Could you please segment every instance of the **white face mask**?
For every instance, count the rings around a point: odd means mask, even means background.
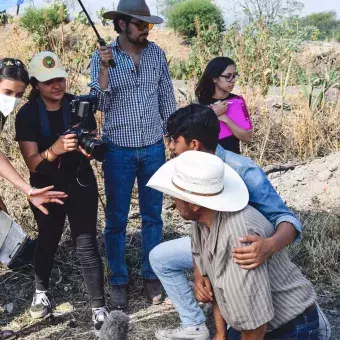
[[[12,112],[14,111],[16,107],[20,104],[21,100],[21,99],[10,96],[4,95],[5,94],[0,94],[0,112],[6,117]]]

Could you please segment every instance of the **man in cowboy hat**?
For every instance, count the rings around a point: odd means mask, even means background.
[[[250,159],[223,149],[218,145],[219,123],[215,113],[207,107],[202,105],[190,105],[176,111],[169,119],[167,123],[167,130],[169,142],[169,149],[175,157],[188,150],[197,150],[216,155],[239,174],[247,186],[249,193],[249,204],[255,208],[269,220],[275,228],[275,234],[268,238],[264,238],[257,235],[244,235],[242,242],[249,244],[243,247],[235,247],[233,254],[234,261],[245,269],[252,269],[261,265],[274,253],[292,243],[294,239],[299,240],[302,229],[302,225],[296,216],[285,204],[272,186],[264,172]],[[197,302],[212,302],[212,293],[210,281],[206,276],[202,276],[192,258],[190,237],[181,237],[181,238],[161,243],[150,252],[150,262],[154,271],[159,278],[166,292],[179,314],[181,321],[181,327],[174,329],[158,329],[155,336],[159,339],[183,339],[210,340],[209,332],[205,324],[205,315]],[[321,325],[323,323],[323,331],[326,336],[319,339],[329,340],[330,328],[319,308]],[[195,283],[195,297],[184,271],[194,269]]]
[[[246,186],[239,175],[219,158],[206,152],[186,151],[176,158],[163,165],[149,181],[148,186],[174,197],[178,211],[184,219],[194,221],[192,225],[192,254],[200,272],[209,278],[213,291],[213,309],[218,331],[214,339],[243,340],[280,339],[286,338],[318,340],[319,318],[315,303],[316,295],[312,285],[302,274],[296,265],[291,262],[286,251],[282,250],[274,254],[260,266],[252,270],[245,270],[233,261],[233,248],[241,246],[240,238],[247,234],[257,235],[267,238],[273,235],[275,231],[273,226],[259,211],[248,205],[249,194]],[[161,334],[156,334],[157,339],[163,340],[172,339]],[[196,337],[175,337],[174,339],[193,339]],[[227,333],[226,322],[231,326]]]
[[[136,177],[138,184],[139,200],[142,222],[142,249],[141,270],[147,298],[154,304],[162,303],[161,285],[151,267],[149,260],[149,253],[161,241],[162,227],[161,211],[162,207],[162,194],[146,187],[146,183],[165,161],[165,149],[163,139],[165,122],[175,110],[175,101],[173,88],[164,52],[158,46],[147,39],[149,32],[155,24],[159,24],[164,21],[159,17],[151,15],[148,7],[144,0],[121,0],[116,11],[106,12],[103,17],[114,21],[114,27],[119,36],[109,47],[101,47],[94,54],[91,67],[91,91],[100,98],[100,109],[105,113],[105,121],[103,127],[103,136],[110,145],[103,164],[107,202],[105,238],[108,262],[111,270],[110,280],[111,284],[111,302],[114,307],[122,309],[127,306],[126,288],[128,283],[128,273],[125,261],[125,243],[126,229],[132,190]],[[110,67],[109,62],[114,59],[116,67]]]

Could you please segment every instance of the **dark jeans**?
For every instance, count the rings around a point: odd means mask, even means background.
[[[264,338],[266,340],[318,340],[319,322],[319,317],[318,312],[316,307],[312,312],[306,313],[302,313],[287,324],[273,331],[266,334]],[[232,328],[228,329],[228,340],[241,340],[241,333]]]
[[[131,199],[132,190],[136,179],[138,184],[139,204],[142,222],[141,234],[142,238],[141,243],[141,270],[143,279],[155,279],[157,278],[152,269],[149,260],[149,254],[152,249],[160,243],[162,232],[162,221],[161,217],[162,205],[162,194],[146,186],[147,183],[152,176],[165,162],[165,149],[163,140],[161,140],[154,145],[138,148],[131,148],[121,147],[109,142],[109,149],[105,157],[103,165],[107,203],[106,212],[106,222],[105,237],[107,257],[111,272],[110,281],[112,285],[120,285],[128,283],[128,272],[125,260],[125,252],[126,232],[127,222]]]
[[[50,214],[45,215],[33,206],[31,206],[37,223],[39,232],[34,260],[36,288],[40,290],[47,290],[49,285],[49,280],[56,251],[63,232],[65,220],[67,215],[70,224],[71,236],[81,266],[84,279],[91,303],[92,308],[104,307],[103,277],[103,267],[97,245],[96,236],[97,213],[98,201],[98,192],[96,180],[92,172],[87,179],[88,187],[83,187],[78,184],[75,178],[64,184],[62,188],[57,188],[65,191],[68,195],[64,205],[52,204],[47,205]]]

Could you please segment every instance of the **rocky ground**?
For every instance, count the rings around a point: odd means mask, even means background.
[[[325,157],[321,158],[304,165],[297,166],[294,170],[290,170],[286,172],[277,172],[269,175],[271,182],[286,203],[300,214],[304,216],[310,216],[313,211],[313,217],[318,214],[321,221],[316,224],[321,228],[326,228],[329,220],[335,221],[333,227],[318,234],[318,238],[324,237],[330,230],[336,234],[334,244],[325,244],[325,250],[332,250],[328,257],[327,255],[325,260],[331,262],[333,258],[336,262],[337,269],[340,267],[339,246],[340,222],[340,153],[335,153]],[[336,340],[340,340],[340,298],[339,291],[340,275],[338,270],[333,278],[329,274],[329,280],[333,282],[333,288],[337,287],[333,293],[333,299],[328,299],[327,289],[322,285],[318,285],[319,300],[332,326],[332,339]],[[305,247],[308,242],[312,243],[308,246],[315,249],[318,247],[310,240],[316,240],[308,236],[308,241],[302,241],[302,247]],[[305,220],[304,226],[310,233],[310,226],[308,222],[315,225],[314,220],[310,217]],[[335,256],[331,254],[335,248],[337,252]],[[319,256],[325,256],[320,249]]]
[[[278,172],[268,175],[274,186],[285,201],[293,208],[300,211],[308,211],[316,208],[322,211],[330,212],[340,216],[340,153],[335,153],[328,156],[313,161],[305,165],[298,166],[293,170],[282,173]]]

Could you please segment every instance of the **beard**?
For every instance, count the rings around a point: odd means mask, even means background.
[[[141,47],[145,45],[147,41],[147,36],[148,38],[149,33],[142,33],[136,38],[132,38],[132,34],[130,30],[127,30],[126,33],[127,38],[130,43],[136,46]]]

